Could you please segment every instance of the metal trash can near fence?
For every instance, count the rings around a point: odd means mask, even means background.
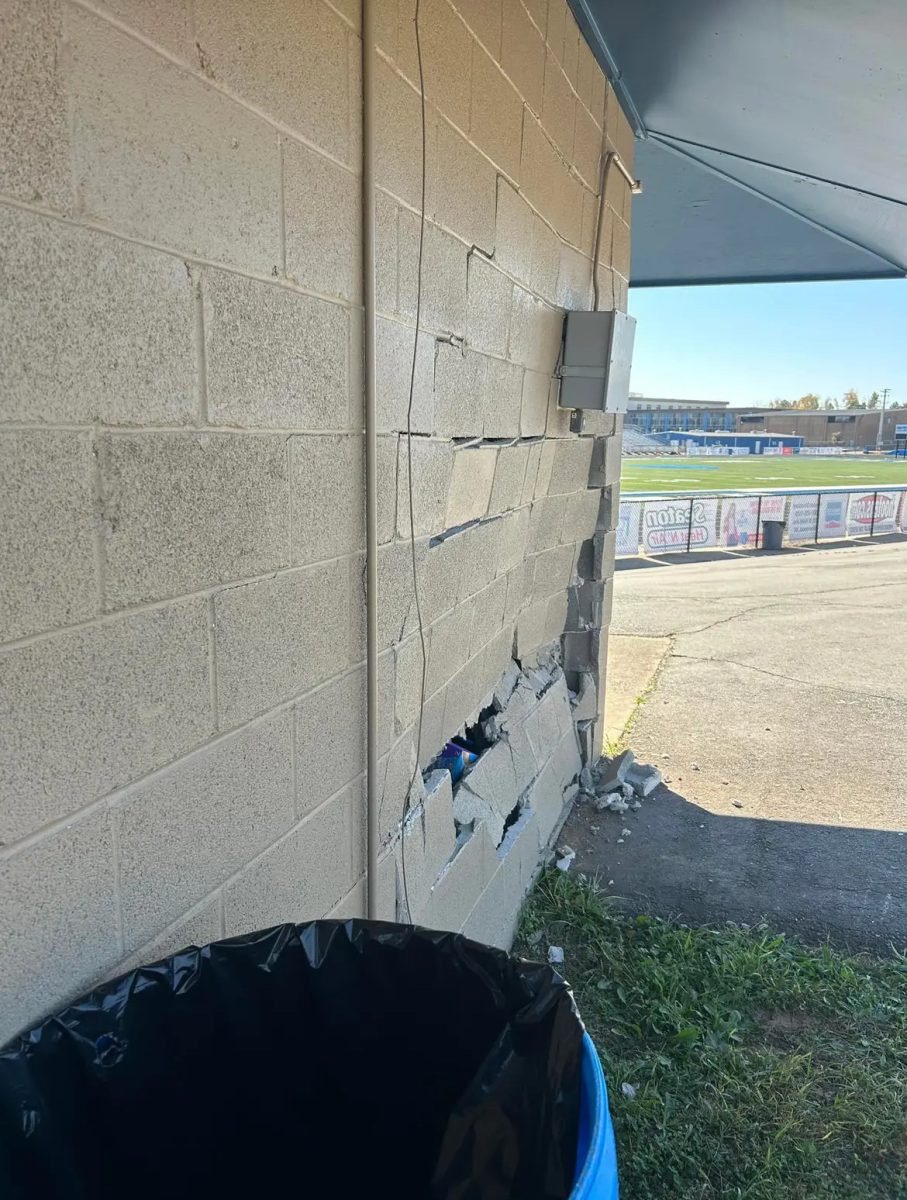
[[[784,533],[786,522],[779,520],[764,520],[762,524],[763,537],[762,546],[765,551],[777,552],[782,550]]]
[[[73,1200],[242,1198],[394,1196],[395,1200],[518,1197],[522,1200],[617,1200],[616,1160],[603,1073],[565,981],[547,964],[528,963],[455,934],[379,922],[329,920],[282,926],[180,952],[103,985],[0,1050],[0,1194],[6,1200]]]

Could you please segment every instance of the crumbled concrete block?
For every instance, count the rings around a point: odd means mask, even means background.
[[[538,704],[538,697],[526,678],[520,674],[516,686],[505,706],[501,711],[501,723],[505,733],[525,720],[536,711]]]
[[[521,660],[545,641],[547,629],[547,601],[543,600],[531,605],[523,610],[516,619],[516,656]]]
[[[494,690],[494,704],[497,711],[503,713],[515,691],[520,679],[520,671],[517,665],[512,661]]]
[[[568,630],[564,636],[564,669],[573,672],[582,672],[587,671],[595,673],[598,669],[602,644],[607,641],[607,635],[596,628],[581,630]]]
[[[445,529],[483,518],[488,512],[498,452],[495,446],[479,446],[455,450],[446,509]]]
[[[417,768],[416,747],[416,728],[411,728],[402,735],[390,749],[384,766],[379,805],[378,824],[379,840],[382,845],[390,841],[404,818],[404,814],[417,809],[424,799],[425,791],[422,770]]]
[[[617,790],[618,786],[623,784],[631,767],[635,761],[635,753],[628,749],[623,751],[609,760],[603,759],[597,765],[599,780],[599,792],[603,793]]]
[[[457,932],[462,929],[476,901],[490,881],[498,866],[498,860],[492,840],[484,823],[480,822],[471,829],[464,829],[457,838],[453,855],[432,889],[424,924],[431,928]]]
[[[577,722],[596,719],[598,715],[598,687],[595,674],[585,672],[580,674],[580,689],[575,701],[571,701],[573,708],[573,720]]]
[[[513,628],[512,623],[505,623],[501,629],[487,644],[484,650],[484,673],[485,685],[482,691],[491,697],[500,678],[512,660],[513,636]]]
[[[511,725],[504,735],[510,747],[516,783],[517,796],[523,796],[539,772],[540,766],[528,734],[527,722]]]
[[[484,656],[481,652],[469,661],[446,685],[443,733],[446,738],[453,736],[472,720],[481,704],[486,691],[484,669]]]
[[[587,581],[570,587],[568,593],[568,628],[572,631],[580,631],[603,628],[607,623],[603,621],[606,596],[610,590],[610,581]]]
[[[406,884],[411,908],[423,909],[429,900],[429,893],[455,850],[456,836],[450,771],[436,769],[424,781],[425,794],[418,807],[411,810],[403,825],[401,848],[401,868],[405,870]]]
[[[637,796],[647,798],[663,781],[663,776],[658,768],[637,763],[632,763],[625,775],[625,781],[632,786]]]
[[[458,785],[454,797],[454,815],[460,826],[475,821],[485,821],[491,838],[496,845],[502,840],[505,821],[516,805],[518,798],[517,785],[511,749],[507,742],[501,741],[484,752]]]

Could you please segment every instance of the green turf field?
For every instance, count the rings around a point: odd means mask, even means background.
[[[857,457],[825,458],[773,456],[752,456],[726,459],[673,456],[660,458],[625,458],[622,463],[621,483],[623,495],[633,492],[665,492],[686,490],[704,492],[732,489],[764,489],[821,486],[868,487],[907,483],[907,459],[880,459]]]

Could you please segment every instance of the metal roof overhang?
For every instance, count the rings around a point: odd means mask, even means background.
[[[635,173],[644,183],[644,194],[634,199],[631,281],[634,286],[903,277],[907,272],[907,0],[569,0],[585,37],[613,84],[637,136]]]

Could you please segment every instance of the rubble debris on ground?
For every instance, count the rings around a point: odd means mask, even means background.
[[[548,962],[553,965],[559,965],[564,963],[564,951],[562,947],[551,945],[548,950]]]
[[[558,869],[564,872],[569,871],[576,856],[576,851],[570,846],[565,845],[558,848],[557,854],[556,865]]]

